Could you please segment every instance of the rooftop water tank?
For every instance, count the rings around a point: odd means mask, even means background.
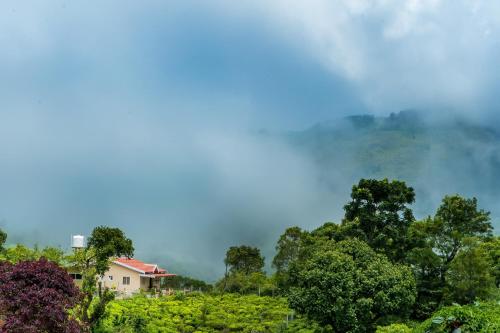
[[[73,235],[72,238],[71,247],[75,249],[80,248],[84,248],[85,246],[85,237],[82,235]]]

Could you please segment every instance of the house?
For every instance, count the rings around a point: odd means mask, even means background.
[[[109,269],[101,279],[103,286],[127,295],[141,291],[160,290],[161,280],[166,277],[175,276],[175,274],[169,274],[166,270],[159,267],[155,264],[149,264],[133,258],[116,258],[111,264]]]

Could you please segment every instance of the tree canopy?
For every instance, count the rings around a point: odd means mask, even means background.
[[[129,257],[133,255],[134,249],[131,239],[126,238],[122,230],[118,228],[113,228],[104,226],[95,227],[88,240],[87,245],[87,249],[93,249],[94,253],[96,270],[99,275],[103,275],[109,268],[109,259],[113,257],[125,256]]]
[[[304,313],[324,322],[331,314],[319,311],[319,304],[325,305],[335,300],[326,301],[323,297],[332,297],[332,292],[322,288],[326,285],[336,290],[344,288],[327,281],[343,274],[348,281],[357,267],[364,259],[358,256],[346,257],[337,247],[347,241],[361,248],[368,248],[379,256],[403,269],[412,271],[416,284],[416,301],[411,309],[413,319],[426,319],[440,307],[452,303],[469,304],[479,299],[487,300],[497,296],[496,287],[500,286],[500,246],[499,237],[493,237],[489,213],[479,208],[476,198],[465,198],[458,195],[445,196],[434,216],[416,221],[409,206],[415,199],[413,189],[400,181],[363,179],[352,189],[351,200],[345,206],[346,214],[341,224],[329,222],[311,231],[306,231],[296,227],[287,229],[278,241],[273,265],[276,269],[276,280],[282,294],[294,295],[290,300],[299,313]],[[328,275],[328,264],[335,273]],[[329,323],[337,322],[342,319],[337,318]],[[352,300],[351,296],[344,296]]]
[[[7,239],[7,233],[1,229],[0,230],[0,250],[1,252],[4,248],[3,247]]]
[[[358,184],[353,186],[351,194],[351,201],[344,206],[345,212],[344,225],[354,224],[355,228],[353,228],[351,235],[355,236],[367,242],[371,247],[377,251],[385,254],[393,261],[401,262],[404,258],[404,253],[408,248],[407,231],[414,218],[412,211],[409,207],[415,200],[415,194],[413,188],[407,186],[404,182],[395,180],[389,181],[386,179],[381,180],[369,179],[361,179]]]
[[[402,265],[393,264],[383,255],[378,254],[365,243],[355,239],[343,241],[333,244],[329,250],[318,251],[301,266],[293,267],[290,272],[292,285],[289,295],[289,302],[291,307],[324,325],[329,325],[337,332],[370,332],[376,323],[382,322],[389,316],[407,317],[415,300],[416,294],[415,280],[410,269]]]
[[[261,272],[264,266],[264,257],[260,254],[260,249],[253,247],[243,245],[241,246],[233,246],[228,249],[224,262],[229,269],[230,272],[239,272],[247,275],[252,273]]]

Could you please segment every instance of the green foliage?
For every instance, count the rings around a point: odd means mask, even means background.
[[[491,267],[491,272],[495,279],[495,284],[497,288],[500,288],[500,236],[497,236],[487,240],[487,241],[483,242],[479,245],[485,252],[490,261]]]
[[[127,256],[129,257],[133,255],[134,249],[131,240],[125,237],[123,231],[118,228],[112,228],[104,226],[95,227],[88,241],[87,248],[93,248],[95,251],[95,267],[98,274],[103,275],[109,268],[109,259],[112,257]]]
[[[444,302],[470,302],[474,300],[469,297],[465,297],[452,289],[456,286],[463,293],[465,288],[473,293],[475,289],[482,297],[489,298],[484,291],[492,289],[488,285],[482,288],[479,281],[489,281],[489,269],[484,270],[488,265],[481,259],[469,267],[463,266],[468,257],[475,255],[475,250],[453,262],[456,256],[465,249],[468,240],[475,238],[481,241],[488,238],[491,234],[492,227],[489,218],[489,213],[477,208],[477,202],[475,198],[469,199],[463,198],[458,195],[444,197],[434,217],[430,217],[422,221],[412,223],[408,232],[408,237],[412,248],[407,254],[407,262],[412,265],[417,281],[418,295],[414,314],[416,318],[422,319],[427,317],[433,312]],[[475,273],[475,278],[471,275],[476,268],[482,271]],[[448,273],[450,266],[454,268],[453,272]],[[448,291],[445,298],[445,290]]]
[[[433,316],[425,321],[414,329],[414,333],[433,333],[450,332],[456,328],[460,328],[462,332],[473,333],[479,332],[484,333],[493,333],[500,332],[500,304],[497,302],[491,302],[487,303],[480,303],[463,306],[458,305],[445,307],[436,312]]]
[[[260,249],[253,247],[243,245],[241,246],[233,246],[226,252],[226,256],[224,262],[229,269],[230,273],[239,272],[247,275],[253,273],[257,272],[261,272],[264,266],[264,257],[260,254]]]
[[[404,324],[390,324],[392,325],[385,326],[381,326],[377,327],[376,333],[412,333],[412,329],[407,326]]]
[[[38,260],[43,257],[49,261],[53,262],[59,265],[63,265],[66,263],[64,251],[60,249],[53,247],[48,246],[40,250],[38,247],[30,248],[21,244],[15,244],[17,245],[6,248],[0,255],[0,260],[4,260],[13,263],[17,263],[23,261],[34,261]]]
[[[290,274],[291,282],[293,286],[290,290],[289,299],[290,306],[294,309],[323,325],[331,325],[335,331],[344,332],[369,332],[377,322],[383,322],[390,316],[407,317],[415,300],[416,292],[415,281],[412,273],[409,268],[401,265],[392,264],[385,256],[375,253],[367,244],[358,240],[353,239],[331,244],[331,249],[318,251],[302,265],[292,267]]]
[[[277,288],[274,279],[266,276],[263,272],[257,272],[249,274],[245,274],[240,272],[234,272],[226,276],[216,284],[216,289],[233,293],[248,294],[270,295],[274,295]]]
[[[0,230],[0,252],[3,251],[4,248],[3,247],[7,239],[7,233],[5,232],[1,229]]]
[[[461,304],[471,303],[478,299],[486,300],[495,297],[497,292],[495,284],[495,279],[492,273],[492,267],[487,254],[485,250],[471,240],[471,245],[459,252],[451,263],[446,276],[446,280],[447,286],[445,290],[445,297],[449,303],[454,302]]]
[[[291,314],[285,298],[259,297],[254,295],[246,296],[241,296],[233,294],[226,294],[219,296],[200,294],[188,294],[181,299],[173,296],[156,298],[148,298],[140,296],[124,300],[116,300],[109,304],[104,317],[95,332],[101,333],[124,332],[176,332],[256,332],[285,332],[287,315]],[[297,330],[288,332],[308,332]]]
[[[303,240],[307,233],[298,227],[292,227],[287,229],[280,237],[275,248],[277,253],[273,259],[272,265],[276,270],[276,278],[278,287],[282,289],[288,289],[288,272],[291,264],[298,259],[301,251]]]
[[[438,209],[434,218],[427,221],[428,225],[428,235],[431,245],[443,259],[446,264],[450,263],[458,252],[463,246],[464,239],[472,237],[486,237],[491,235],[492,227],[489,216],[490,213],[477,208],[477,198],[467,199],[456,195],[452,196],[445,196],[440,207]]]
[[[94,328],[104,314],[107,304],[114,299],[114,294],[108,289],[102,289],[102,283],[97,278],[105,273],[109,268],[111,258],[115,256],[131,256],[134,250],[131,239],[126,238],[122,230],[115,228],[101,226],[94,229],[85,249],[79,251],[75,251],[69,258],[71,268],[77,272],[81,272],[83,280],[81,288],[83,295],[78,311],[81,321],[87,324],[89,327]],[[99,296],[95,298],[96,288]],[[98,288],[95,287],[97,282]]]
[[[413,313],[413,317],[419,319],[425,319],[437,309],[441,302],[444,292],[441,278],[440,278],[442,270],[441,264],[442,262],[438,255],[429,247],[424,247],[422,248],[414,248],[408,253],[407,262],[413,269],[417,284],[417,298]]]
[[[351,194],[352,201],[344,206],[345,212],[344,224],[349,224],[356,223],[351,235],[366,241],[373,249],[386,255],[394,262],[401,262],[405,257],[405,253],[408,249],[407,231],[410,225],[414,220],[412,210],[407,206],[414,202],[415,198],[415,194],[413,188],[407,186],[404,182],[395,180],[390,182],[386,179],[381,180],[369,179],[361,179],[357,185],[353,186]]]
[[[244,294],[251,293],[261,293],[262,290],[270,291],[270,293],[274,293],[274,283],[268,278],[262,270],[264,266],[264,257],[262,257],[258,248],[243,245],[230,247],[226,254],[224,261],[226,268],[226,274],[216,285],[217,289],[223,292],[227,291]]]

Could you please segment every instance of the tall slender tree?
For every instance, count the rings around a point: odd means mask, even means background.
[[[106,288],[103,289],[101,279],[110,266],[110,261],[113,257],[126,256],[132,256],[134,250],[132,242],[119,228],[114,228],[103,226],[99,226],[94,229],[87,243],[87,246],[81,251],[76,251],[73,255],[71,259],[74,268],[82,272],[83,279],[82,288],[84,295],[80,309],[80,318],[91,327],[95,326],[99,320],[104,314],[107,304],[114,298],[114,294]],[[93,302],[96,291],[99,296],[97,302]]]

